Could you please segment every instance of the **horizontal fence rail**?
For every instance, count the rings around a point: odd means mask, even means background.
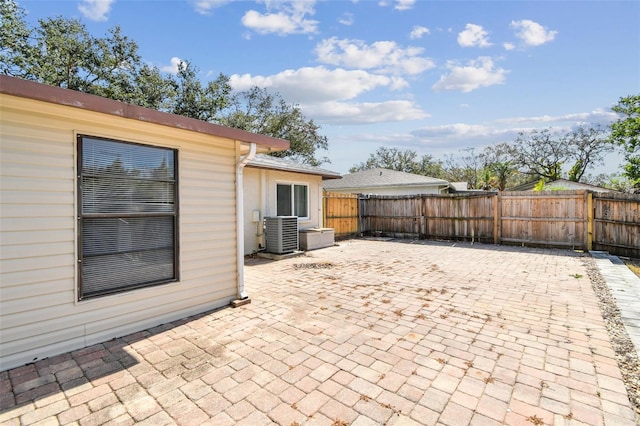
[[[640,258],[640,195],[609,193],[594,193],[582,190],[574,191],[512,192],[432,195],[433,194],[390,196],[325,193],[325,219],[324,226],[336,228],[336,235],[380,235],[393,237],[476,241],[487,243],[569,248],[584,250],[605,250],[617,255]]]

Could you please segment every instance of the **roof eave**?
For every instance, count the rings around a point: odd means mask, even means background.
[[[72,107],[129,119],[191,131],[234,140],[246,143],[253,143],[270,151],[277,151],[289,149],[290,143],[286,140],[219,125],[195,119],[155,110],[73,90],[48,85],[5,75],[0,75],[0,93],[20,97]]]
[[[310,175],[321,176],[323,180],[337,179],[341,179],[343,177],[338,174],[326,173],[319,171],[315,172],[310,170],[300,170],[291,168],[283,167],[279,167],[274,165],[254,164],[250,163],[245,167],[249,168],[273,170],[286,172],[303,174]]]

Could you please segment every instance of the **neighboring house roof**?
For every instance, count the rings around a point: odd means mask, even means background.
[[[400,186],[404,187],[445,186],[449,186],[449,182],[441,179],[387,169],[379,168],[375,168],[344,175],[341,180],[324,182],[324,188],[327,190],[337,189],[344,190],[355,190],[374,187],[380,188],[385,187],[396,187]]]
[[[204,121],[168,113],[76,91],[48,85],[0,74],[0,92],[9,95],[63,105],[135,120],[187,130],[248,143],[254,143],[264,151],[271,150],[287,150],[290,146],[288,141],[242,130],[223,126]]]
[[[318,167],[300,163],[290,160],[280,158],[264,154],[257,154],[254,158],[247,163],[247,167],[263,169],[267,169],[292,172],[304,174],[321,176],[323,180],[328,179],[341,179],[341,175],[339,173],[331,171]]]
[[[589,184],[563,179],[559,179],[546,183],[544,186],[544,190],[587,190],[597,192],[620,192],[611,189]],[[510,191],[532,191],[539,181],[533,181],[507,189]]]

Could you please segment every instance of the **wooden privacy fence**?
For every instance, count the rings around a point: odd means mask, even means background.
[[[593,193],[594,210],[594,231],[593,249],[607,251],[613,254],[635,258],[640,258],[640,195],[608,193]]]
[[[560,247],[576,248],[585,250],[590,249],[590,238],[587,234],[588,226],[588,205],[591,199],[591,194],[586,191],[556,191],[528,192],[506,192],[497,195],[500,208],[498,220],[499,226],[498,238],[500,243],[509,243],[535,245],[548,245]]]
[[[360,229],[358,221],[359,217],[358,208],[358,195],[354,194],[330,193],[325,192],[323,196],[323,226],[329,228],[333,228],[335,237],[337,239],[358,235]]]
[[[640,258],[640,195],[605,193],[593,193],[586,191],[548,191],[544,192],[516,192],[432,195],[390,196],[325,193],[325,226],[334,228],[337,237],[356,235],[380,235],[398,237],[476,241],[499,244],[518,244],[534,246],[560,247],[587,250],[604,250],[624,256]]]

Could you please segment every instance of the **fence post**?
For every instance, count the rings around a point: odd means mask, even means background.
[[[593,199],[593,195],[591,192],[587,192],[586,197],[586,207],[587,211],[586,216],[587,224],[586,228],[587,232],[586,248],[588,252],[592,250],[594,234],[594,218]]]
[[[323,228],[327,228],[327,208],[328,202],[326,192],[327,191],[323,190],[322,199],[322,223],[321,227]]]
[[[498,192],[494,197],[494,233],[494,244],[499,245],[500,243],[500,211],[501,207],[500,198],[500,193]]]
[[[421,204],[420,208],[421,214],[421,234],[422,234],[420,238],[427,238],[426,233],[427,235],[427,224],[426,213],[427,215],[426,208],[426,196],[424,193],[421,197]]]

